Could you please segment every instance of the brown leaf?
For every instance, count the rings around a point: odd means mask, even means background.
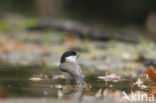
[[[148,93],[149,95],[152,94],[156,97],[156,83],[151,83],[150,85],[149,83],[148,89]]]
[[[65,38],[64,42],[67,44],[73,44],[71,45],[77,44],[77,41],[75,37],[73,36],[67,36],[69,37]]]
[[[149,68],[143,72],[143,74],[147,74],[149,78],[150,81],[156,81],[156,68]]]
[[[40,54],[40,55],[44,57],[52,55],[51,54],[51,53],[47,51],[45,51]]]
[[[8,96],[8,94],[4,93],[3,88],[0,84],[0,98],[7,98]]]

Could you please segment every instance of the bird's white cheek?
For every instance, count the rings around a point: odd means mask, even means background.
[[[70,57],[66,57],[66,61],[75,62],[76,62],[76,56],[68,56]]]

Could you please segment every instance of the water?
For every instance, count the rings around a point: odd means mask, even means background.
[[[41,98],[39,97],[46,98],[62,99],[67,100],[74,99],[79,102],[82,100],[85,101],[103,100],[104,101],[115,101],[120,100],[122,96],[122,92],[124,91],[128,94],[130,94],[131,90],[131,81],[127,78],[129,77],[125,77],[125,80],[120,81],[116,82],[110,81],[107,82],[103,80],[99,79],[94,75],[90,75],[86,76],[85,81],[87,82],[88,88],[81,89],[76,86],[78,85],[68,85],[68,87],[65,83],[65,79],[61,76],[61,72],[56,68],[46,69],[40,66],[17,66],[5,65],[1,65],[0,68],[0,97],[3,98],[15,98],[13,97],[22,98],[26,98],[24,97],[31,98]],[[133,88],[133,92],[136,92],[147,93],[146,89],[142,90],[136,87],[136,86]]]

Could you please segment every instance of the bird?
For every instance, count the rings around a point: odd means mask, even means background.
[[[59,67],[60,69],[63,73],[66,79],[66,84],[70,84],[70,81],[74,79],[75,80],[77,80],[77,82],[81,87],[85,87],[86,86],[86,82],[84,80],[84,75],[82,73],[80,66],[77,61],[77,60],[79,56],[75,51],[67,51],[63,53],[61,57]]]

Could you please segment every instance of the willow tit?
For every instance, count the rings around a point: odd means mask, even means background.
[[[77,79],[77,81],[81,86],[85,86],[86,84],[84,80],[84,76],[83,75],[80,67],[78,63],[77,62],[77,58],[80,56],[74,51],[66,51],[61,57],[60,63],[59,67],[61,71],[62,71],[66,78],[66,82],[69,82],[73,79]]]

